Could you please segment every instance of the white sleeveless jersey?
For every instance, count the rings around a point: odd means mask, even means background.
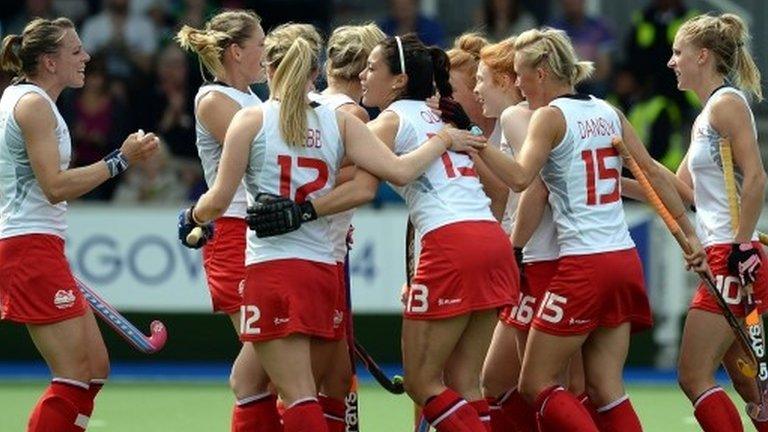
[[[731,243],[734,238],[729,210],[728,198],[726,193],[722,163],[719,151],[721,136],[712,126],[710,120],[711,105],[722,95],[728,93],[737,94],[748,106],[748,101],[743,93],[734,87],[721,87],[713,93],[694,122],[690,147],[688,153],[688,168],[692,176],[695,205],[696,205],[697,234],[704,247],[716,244]],[[741,189],[741,174],[736,172],[736,184],[739,198]],[[757,138],[754,118],[750,109],[753,132]],[[752,240],[758,240],[755,232]]]
[[[333,253],[337,262],[344,262],[347,251],[347,236],[355,210],[353,209],[325,217],[331,222],[331,233],[334,251]],[[353,104],[357,105],[355,101],[347,95],[341,94],[331,94],[329,95],[313,92],[308,94],[310,100],[325,105],[334,111],[342,105]]]
[[[510,189],[509,190],[504,212],[502,216],[501,227],[508,236],[511,235],[517,209],[520,194]],[[497,146],[491,140],[497,132],[498,134],[499,145],[497,147],[505,154],[514,157],[516,153],[514,149],[509,145],[506,138],[503,133],[501,125],[498,119],[495,124],[493,133],[489,139],[489,145]]]
[[[306,142],[301,145],[287,145],[280,132],[279,117],[280,106],[278,101],[270,100],[262,104],[263,114],[263,126],[252,142],[248,166],[245,177],[246,189],[251,200],[260,191],[289,197],[299,203],[325,195],[334,188],[337,173],[344,155],[344,149],[335,111],[326,106],[313,102],[307,109],[308,129]],[[266,238],[257,238],[254,231],[249,230],[245,265],[273,260],[294,258],[331,264],[335,264],[331,239],[331,222],[326,218],[322,217],[302,225],[299,229],[288,234]]]
[[[432,164],[420,177],[403,187],[392,186],[405,200],[414,226],[422,236],[439,227],[456,222],[481,220],[495,221],[489,207],[490,201],[484,192],[474,169],[472,160],[468,155],[448,151]],[[398,100],[385,109],[399,115],[399,126],[395,139],[394,152],[399,155],[408,153],[416,149],[444,127],[442,120],[432,112],[424,101]]]
[[[548,203],[545,208],[538,226],[528,241],[523,249],[523,262],[529,262],[548,261],[557,259],[559,255],[559,247],[557,243],[557,232],[552,217],[552,212],[551,207]],[[502,223],[502,227],[508,235],[512,233],[518,210],[518,206],[520,194],[510,189],[509,195]],[[501,151],[513,157],[516,155],[516,151],[509,145],[502,131],[501,144]]]
[[[28,84],[19,84],[6,87],[0,100],[0,239],[27,234],[51,234],[64,238],[66,227],[65,215],[67,208],[67,203],[63,201],[55,205],[50,203],[41,189],[32,169],[21,129],[14,116],[14,110],[20,98],[29,93],[37,93],[48,101],[56,120],[55,134],[57,141],[60,169],[65,171],[69,166],[71,155],[71,139],[67,125],[55,105],[46,92],[36,85]]]
[[[218,166],[222,155],[223,147],[205,127],[197,116],[197,109],[195,109],[196,129],[196,143],[199,156],[203,166],[205,179],[209,188],[213,185],[218,171]],[[261,100],[250,90],[246,93],[227,85],[219,84],[206,84],[200,87],[195,98],[195,106],[196,108],[201,98],[212,91],[222,93],[234,101],[242,108],[261,104]],[[230,205],[222,216],[244,218],[246,214],[247,200],[244,186],[241,182],[237,189]]]
[[[611,137],[623,135],[619,116],[609,104],[592,96],[576,95],[556,98],[548,105],[558,108],[565,117],[566,131],[562,141],[552,150],[541,172],[542,178],[549,190],[549,199],[556,227],[561,256],[597,253],[628,249],[634,247],[625,219],[621,197],[620,182],[622,161],[611,143]]]

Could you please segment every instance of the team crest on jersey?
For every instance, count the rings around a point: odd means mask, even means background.
[[[67,309],[73,306],[76,300],[73,290],[58,290],[55,295],[53,302],[56,308],[61,309]]]
[[[335,311],[334,309],[333,325],[333,329],[337,328],[342,324],[344,317],[344,313],[337,309]]]

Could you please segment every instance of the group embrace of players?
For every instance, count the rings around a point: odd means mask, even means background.
[[[766,179],[746,92],[761,99],[760,76],[747,49],[748,31],[741,19],[731,14],[692,17],[678,31],[668,65],[677,74],[680,89],[696,92],[704,106],[693,127],[688,155],[675,175],[653,161],[622,113],[602,100],[576,92],[575,86],[591,74],[592,64],[578,60],[564,31],[535,28],[493,44],[474,34],[463,35],[449,52],[425,46],[413,35],[386,37],[374,24],[336,28],[326,43],[310,24],[285,24],[265,34],[255,13],[238,10],[218,13],[201,29],[182,27],[176,41],[198,55],[208,78],[194,99],[198,149],[210,190],[178,217],[179,239],[188,247],[201,248],[214,310],[230,315],[243,346],[232,368],[231,385],[237,399],[232,413],[232,431],[345,431],[345,397],[353,384],[347,334],[351,329],[345,261],[352,209],[373,199],[380,180],[389,181],[404,198],[421,245],[416,273],[405,289],[402,340],[405,389],[437,431],[642,431],[621,378],[631,332],[652,326],[641,263],[625,222],[621,194],[640,198],[638,183],[621,177],[622,161],[612,143],[621,139],[692,246],[685,258],[690,269],[715,276],[735,315],[744,317],[740,288],[752,283],[758,301],[768,300],[763,251],[756,241],[755,226],[762,207]],[[87,56],[69,19],[33,20],[21,34],[4,38],[1,65],[19,76],[0,99],[0,311],[2,318],[25,324],[54,377],[30,416],[28,431],[85,431],[95,397],[109,372],[107,353],[95,322],[73,280],[63,252],[65,200],[78,197],[158,150],[154,134],[132,133],[120,148],[92,166],[68,170],[71,138],[54,102],[64,88],[82,86]],[[703,285],[698,287],[686,321],[679,367],[680,382],[704,431],[742,431],[737,407],[714,381],[715,370],[723,363],[745,402],[760,403],[755,380],[736,372],[742,353],[721,310]],[[741,180],[739,225],[732,230],[721,160],[716,150],[722,138],[729,139]],[[271,98],[261,102],[249,85],[267,79]],[[329,87],[319,92],[312,84],[324,72]],[[696,228],[686,217],[686,207],[696,204]],[[362,106],[379,108],[380,114],[371,122]],[[768,432],[768,423],[755,416],[756,430]]]

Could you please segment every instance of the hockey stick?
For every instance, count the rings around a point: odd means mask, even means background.
[[[757,360],[758,368],[758,373],[756,380],[759,398],[757,403],[751,401],[747,402],[746,411],[751,418],[761,421],[768,420],[768,381],[768,364],[765,351],[765,337],[762,317],[759,312],[754,296],[752,283],[742,287],[744,299],[745,321],[747,332],[750,337],[751,346]],[[724,178],[725,188],[728,200],[732,229],[735,235],[739,227],[740,221],[740,210],[736,187],[731,146],[727,139],[721,139],[719,146]]]
[[[641,186],[649,202],[654,208],[685,253],[691,253],[691,247],[685,235],[679,225],[663,203],[640,167],[633,158],[620,138],[614,137],[611,144],[616,148],[625,163]],[[717,304],[735,335],[736,339],[743,349],[746,357],[738,360],[738,366],[741,373],[747,377],[754,378],[757,374],[758,368],[757,359],[744,329],[731,311],[722,295],[709,275],[705,273],[697,273],[715,299]]]
[[[393,394],[398,395],[404,393],[403,380],[402,376],[395,375],[391,380],[365,349],[358,341],[354,341],[354,351],[359,360],[362,361],[366,368],[374,378],[384,389]]]
[[[167,331],[165,325],[159,320],[152,321],[150,325],[151,337],[146,336],[92,289],[79,279],[75,277],[77,285],[90,305],[96,315],[108,324],[115,332],[126,340],[129,344],[142,353],[151,354],[157,352],[163,348],[167,340]]]
[[[346,334],[348,353],[352,375],[352,379],[349,391],[345,399],[345,405],[346,409],[345,416],[345,432],[356,432],[360,431],[359,400],[358,395],[358,381],[355,358],[353,320],[351,302],[351,285],[349,269],[349,245],[348,243],[344,266],[345,274],[345,283],[347,307],[346,316]]]

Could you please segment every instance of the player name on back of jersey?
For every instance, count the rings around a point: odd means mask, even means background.
[[[578,121],[577,123],[580,134],[580,138],[583,139],[601,136],[613,136],[618,134],[614,123],[602,117],[595,117],[582,121]]]

